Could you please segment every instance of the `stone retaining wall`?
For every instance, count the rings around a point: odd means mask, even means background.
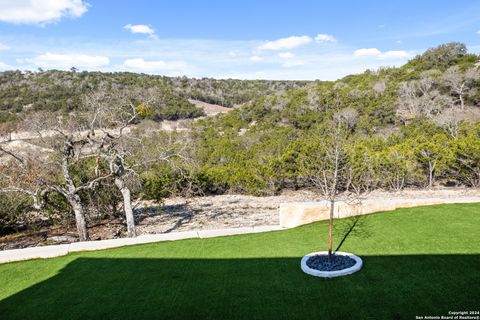
[[[377,199],[365,200],[360,203],[355,204],[347,203],[343,201],[339,201],[335,203],[334,218],[343,218],[351,216],[362,215],[376,212],[387,211],[391,211],[400,208],[404,208],[429,205],[455,203],[473,203],[480,202],[480,197],[458,197],[456,198],[433,198],[399,199],[391,199],[381,200]],[[280,204],[280,226],[286,228],[290,228],[318,221],[329,219],[329,202],[325,201],[319,201],[317,202],[300,202],[284,203]]]

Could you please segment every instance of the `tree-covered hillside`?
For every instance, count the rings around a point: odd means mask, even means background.
[[[431,49],[416,57],[400,68],[384,68],[346,77],[335,82],[317,82],[311,87],[291,90],[257,98],[228,114],[198,122],[195,130],[198,140],[197,160],[200,164],[199,175],[205,189],[215,192],[231,191],[264,194],[271,194],[286,188],[315,187],[314,182],[322,168],[314,165],[325,160],[332,142],[332,124],[341,123],[344,130],[342,189],[364,191],[380,188],[399,190],[407,186],[420,187],[432,186],[438,182],[480,187],[480,72],[477,55],[467,53],[464,44],[452,43]]]
[[[218,80],[206,78],[201,79],[179,78],[121,72],[113,73],[89,72],[77,72],[74,68],[71,72],[57,70],[32,72],[10,71],[0,72],[0,123],[16,120],[18,116],[27,112],[68,112],[79,109],[83,105],[85,96],[97,91],[111,91],[127,89],[132,90],[149,90],[156,98],[152,105],[154,113],[149,116],[154,120],[175,120],[185,118],[193,118],[203,115],[202,110],[189,103],[188,98],[229,107],[249,101],[260,95],[264,95],[295,88],[307,86],[309,82],[280,81],[264,81]]]
[[[152,104],[153,112],[150,116],[155,120],[175,120],[181,118],[193,118],[203,115],[203,111],[192,104],[186,99],[173,92],[172,88],[164,83],[161,78],[129,73],[113,73],[62,71],[53,71],[34,72],[8,71],[0,73],[0,122],[5,122],[14,119],[18,116],[30,112],[71,112],[82,107],[86,96],[100,91],[113,92],[126,89],[131,90],[149,90],[155,101]]]
[[[252,100],[259,96],[264,96],[299,88],[304,88],[309,86],[313,83],[310,81],[292,81],[270,80],[251,80],[221,79],[205,78],[199,79],[183,77],[170,78],[164,77],[164,81],[172,86],[173,90],[180,95],[185,97],[219,105],[227,107],[233,107]]]
[[[9,141],[0,142],[0,160],[11,159],[0,168],[0,229],[10,230],[28,222],[28,214],[33,206],[42,210],[55,222],[69,223],[73,215],[72,208],[82,206],[88,219],[99,219],[107,215],[117,216],[123,191],[132,189],[132,198],[157,200],[174,195],[188,196],[234,192],[260,195],[275,194],[287,189],[312,188],[326,195],[325,183],[335,171],[335,188],[342,192],[360,194],[376,189],[401,190],[407,187],[430,188],[437,185],[480,187],[480,67],[478,55],[469,54],[462,43],[450,43],[425,51],[400,68],[383,68],[345,77],[336,81],[292,82],[286,81],[254,81],[172,78],[125,73],[71,72],[52,71],[31,73],[5,72],[0,75],[0,103],[4,122],[19,120],[25,128],[35,127],[61,133],[45,139],[29,140],[25,149],[37,153],[24,160]],[[198,120],[186,130],[175,132],[161,132],[158,124],[143,118],[158,120],[194,117],[201,114],[186,98],[219,103],[225,105],[241,104],[229,112]],[[105,128],[115,129],[119,130],[105,134]],[[129,125],[132,131],[121,131]]]

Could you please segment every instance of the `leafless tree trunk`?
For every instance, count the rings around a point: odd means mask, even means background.
[[[80,241],[85,241],[89,240],[87,225],[85,217],[85,213],[83,205],[79,195],[77,194],[73,194],[66,197],[73,210],[74,211],[77,231],[78,236]]]
[[[120,91],[116,93],[106,92],[98,92],[89,96],[85,100],[85,105],[89,108],[95,110],[98,114],[94,121],[103,124],[103,128],[109,126],[104,124],[114,124],[117,128],[116,132],[108,131],[102,128],[98,128],[103,132],[101,142],[97,143],[100,147],[95,152],[96,156],[102,159],[108,163],[110,174],[114,179],[114,183],[122,195],[123,201],[123,206],[126,220],[128,237],[136,237],[135,224],[131,196],[131,191],[132,183],[137,175],[134,169],[135,165],[127,164],[127,160],[131,159],[131,155],[144,144],[140,139],[125,129],[137,119],[142,111],[145,112],[157,97],[158,93],[154,90],[147,90],[143,92],[136,91],[132,92],[124,92]],[[137,165],[152,161],[150,151],[146,152],[150,154],[141,154],[139,158],[150,158],[145,161],[139,160]],[[133,100],[141,100],[142,104],[133,104]],[[139,109],[139,105],[144,107]]]
[[[436,165],[436,161],[432,162],[433,161],[429,161],[428,166],[429,164],[429,181],[428,188],[432,188],[433,184],[433,178]]]
[[[329,191],[330,208],[329,225],[329,232],[328,249],[329,259],[332,255],[333,220],[334,216],[334,211],[336,196],[338,192],[339,165],[341,153],[341,130],[342,130],[340,122],[338,122],[336,130],[337,130],[336,135],[333,142],[334,143],[333,162],[334,163],[333,170],[333,177],[331,181],[331,187]]]
[[[66,189],[62,188],[58,190],[64,195],[74,211],[76,223],[77,231],[80,241],[86,241],[89,239],[86,220],[85,217],[85,212],[80,196],[78,195],[78,191],[70,172],[68,160],[72,155],[73,147],[70,142],[66,142],[63,153],[62,164],[62,171],[66,184]]]
[[[335,200],[330,200],[330,206],[329,225],[329,230],[328,249],[328,253],[330,260],[332,255],[333,239],[333,221],[335,204]]]
[[[307,158],[306,163],[302,164],[304,172],[312,183],[319,188],[329,203],[329,221],[328,244],[328,253],[329,259],[332,259],[333,253],[333,228],[335,205],[339,194],[348,182],[346,163],[346,142],[350,129],[351,117],[349,112],[340,112],[339,107],[339,103],[335,102],[333,106],[336,110],[329,133],[325,132],[318,133],[326,136],[318,140],[318,149],[324,145],[324,150],[318,150],[319,154],[314,156],[314,158]]]
[[[119,177],[115,177],[114,182],[117,187],[120,191],[122,195],[123,199],[123,205],[126,219],[127,229],[127,233],[128,237],[136,237],[136,234],[134,216],[131,201],[131,193],[130,189],[126,186],[125,182]]]
[[[33,207],[37,210],[43,209],[45,205],[45,198],[48,193],[52,191],[56,191],[64,196],[71,207],[75,215],[76,225],[79,238],[82,242],[88,240],[88,233],[85,215],[85,210],[80,197],[79,192],[84,189],[90,189],[94,188],[97,182],[107,177],[102,176],[92,180],[87,184],[81,186],[77,186],[72,176],[69,161],[75,157],[75,144],[83,144],[85,141],[74,141],[72,136],[69,137],[65,135],[66,139],[63,144],[62,159],[60,164],[61,172],[65,182],[64,184],[59,184],[43,181],[42,184],[46,183],[46,185],[40,186],[35,192],[27,189],[15,186],[24,183],[18,179],[9,179],[15,181],[14,185],[0,190],[2,192],[18,192],[26,194],[32,197],[33,201]],[[28,170],[27,162],[35,161],[35,159],[25,160],[19,156],[12,153],[11,155],[21,167],[23,172]],[[27,178],[30,174],[27,172],[25,174]]]

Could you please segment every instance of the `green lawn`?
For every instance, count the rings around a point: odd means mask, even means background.
[[[323,222],[277,232],[207,239],[197,239],[133,246],[101,251],[80,253],[47,260],[36,260],[0,265],[0,319],[276,319],[415,319],[416,315],[447,315],[449,311],[480,310],[480,204],[458,204],[402,209],[391,212],[374,214],[355,219],[335,220],[335,246],[346,236],[340,249],[360,255],[365,263],[361,271],[346,277],[330,279],[317,278],[304,274],[300,268],[300,259],[306,253],[325,249],[327,241],[327,224]]]

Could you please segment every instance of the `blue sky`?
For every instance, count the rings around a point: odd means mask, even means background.
[[[480,1],[372,1],[331,1],[295,0],[190,1],[184,0],[170,1],[56,0],[0,0],[0,70],[17,69],[68,69],[73,66],[82,70],[127,71],[178,76],[254,79],[310,79],[333,80],[345,75],[383,66],[399,66],[415,55],[439,44],[452,41],[464,42],[471,52],[480,53]]]

